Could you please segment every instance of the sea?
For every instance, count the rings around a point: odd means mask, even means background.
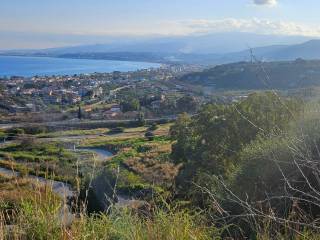
[[[160,67],[160,64],[155,63],[141,62],[123,61],[101,60],[75,59],[45,57],[0,56],[0,76],[3,77],[20,76],[24,77],[41,76],[64,75],[84,74],[88,74],[97,72],[102,73],[109,73],[115,71],[119,71],[123,72],[134,71],[143,69],[156,68]]]

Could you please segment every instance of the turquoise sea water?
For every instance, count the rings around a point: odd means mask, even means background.
[[[140,70],[138,69],[156,68],[160,66],[160,64],[153,63],[121,61],[101,60],[73,59],[58,58],[40,57],[28,57],[6,56],[0,56],[0,76],[23,76],[28,77],[37,75],[42,76],[49,75],[70,75],[84,73],[104,72],[123,71],[122,72]]]

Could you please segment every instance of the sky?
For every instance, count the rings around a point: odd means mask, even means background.
[[[33,48],[56,47],[77,44],[99,43],[107,41],[110,37],[129,36],[139,37],[144,36],[174,36],[236,31],[266,34],[314,36],[320,36],[320,27],[317,26],[320,21],[320,16],[318,12],[320,5],[320,0],[0,0],[0,49],[21,48]]]

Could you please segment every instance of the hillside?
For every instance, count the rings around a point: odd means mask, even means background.
[[[193,44],[185,43],[185,45],[176,44],[174,47],[169,43],[161,45],[154,44],[153,48],[149,48],[150,44],[145,44],[144,47],[138,48],[140,52],[136,51],[134,47],[125,52],[121,51],[121,46],[118,51],[112,50],[108,51],[101,45],[100,47],[96,46],[96,48],[71,48],[67,50],[65,54],[63,50],[56,52],[49,52],[46,54],[55,54],[60,57],[69,58],[102,59],[117,60],[121,60],[161,62],[179,62],[205,64],[220,64],[237,62],[242,61],[249,61],[251,57],[251,51],[257,60],[270,61],[291,61],[300,58],[308,60],[313,60],[320,59],[320,40],[317,39],[297,44],[289,45],[284,45],[280,44],[276,45],[266,45],[262,47],[253,47],[256,45],[250,44],[245,45],[242,41],[242,49],[247,49],[245,50],[233,52],[228,52],[230,49],[230,39],[225,38],[225,45],[222,43],[217,43],[212,39],[212,43],[209,43],[210,38],[208,37],[207,42],[201,38],[195,38]],[[206,47],[207,51],[194,46],[198,44]],[[163,50],[156,52],[157,48]],[[212,53],[214,48],[217,53]],[[240,48],[240,44],[235,48]],[[46,52],[38,53],[40,55]],[[125,45],[122,49],[126,49]],[[219,46],[222,50],[218,50]],[[253,48],[250,51],[249,47]]]
[[[251,56],[247,49],[250,47],[254,49],[254,53],[260,58],[266,57],[272,59],[276,56],[281,56],[286,54],[281,54],[276,52],[290,46],[299,48],[300,44],[311,39],[306,37],[269,35],[257,34],[241,32],[234,32],[232,33],[221,33],[197,35],[168,37],[138,38],[114,38],[97,40],[100,44],[87,44],[45,49],[30,49],[4,50],[0,51],[0,55],[39,56],[46,56],[68,58],[100,59],[113,60],[142,61],[169,63],[177,63],[181,62],[195,64],[216,64],[227,63],[246,60]],[[289,56],[283,59],[294,59],[298,57],[304,57],[305,55],[299,56],[300,51],[297,51],[297,57],[292,58]],[[314,58],[319,58],[316,53]]]
[[[125,52],[138,53],[142,52],[157,53],[168,53],[177,54],[181,53],[206,54],[223,54],[241,51],[249,46],[254,48],[271,45],[287,44],[289,45],[301,43],[313,39],[309,37],[297,36],[268,35],[242,32],[228,32],[224,33],[219,33],[203,34],[184,36],[164,36],[142,37],[111,37],[88,39],[83,39],[84,44],[70,41],[69,45],[62,47],[42,49],[25,50],[27,49],[6,50],[0,51],[0,53],[24,53],[28,54],[33,53],[51,54],[55,55],[75,53],[100,53]],[[234,39],[238,39],[235,43]],[[0,35],[4,38],[6,36]]]
[[[262,47],[252,48],[252,52],[257,59],[268,61],[280,61],[293,60],[297,58],[302,58],[308,60],[320,59],[320,40],[311,40],[300,44],[288,45],[273,45]],[[251,54],[249,49],[243,51],[231,53],[223,55],[216,59],[216,62],[222,63],[226,63],[240,61],[245,61],[250,60]]]
[[[59,57],[70,58],[102,59],[119,60],[123,60],[161,62],[179,62],[205,64],[217,64],[230,63],[242,61],[249,61],[251,57],[251,50],[255,58],[266,61],[291,61],[300,58],[308,60],[313,60],[320,59],[320,40],[311,40],[300,44],[288,45],[273,45],[248,49],[239,52],[225,53],[214,53],[199,51],[199,53],[189,52],[181,52],[177,49],[170,48],[170,45],[164,45],[163,48],[169,52],[154,52],[155,49],[151,50],[149,48],[148,52],[136,52],[132,50],[127,52],[104,52],[102,47],[99,52],[96,48],[93,52],[78,52],[62,54],[58,55]],[[221,43],[221,49],[225,49],[225,46]],[[209,46],[204,43],[210,50],[210,46]],[[194,41],[196,42],[200,39],[196,39]],[[145,49],[148,49],[147,44]],[[243,49],[246,47],[243,44]],[[228,41],[226,43],[228,46]]]
[[[288,89],[312,86],[320,86],[320,61],[312,60],[314,61],[307,61],[299,59],[294,61],[278,62],[271,62],[257,63],[243,62],[221,65],[205,70],[202,72],[188,74],[180,78],[180,80],[188,83],[212,87],[216,89]]]

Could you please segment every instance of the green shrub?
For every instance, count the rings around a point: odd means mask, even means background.
[[[116,134],[123,133],[124,132],[124,128],[120,127],[117,127],[110,129],[111,130],[107,133],[110,134]]]
[[[20,128],[12,128],[8,130],[7,129],[7,134],[11,136],[15,136],[20,135],[26,134],[25,133],[24,129]]]
[[[152,123],[150,127],[149,125],[148,131],[154,131],[158,129],[158,125],[156,123]]]
[[[276,137],[265,139],[261,138],[248,145],[243,151],[241,155],[241,165],[235,173],[233,188],[237,193],[243,197],[249,197],[250,200],[254,200],[256,201],[264,199],[269,192],[275,194],[277,193],[282,195],[281,191],[284,191],[283,186],[283,176],[279,169],[279,166],[285,174],[290,174],[292,176],[296,171],[293,162],[293,157],[290,149],[290,145],[296,144],[285,138]]]
[[[154,133],[150,131],[149,131],[145,133],[145,137],[150,141],[154,140]]]
[[[47,132],[48,131],[46,127],[44,126],[26,126],[24,127],[23,128],[24,132],[27,134],[35,135],[38,134],[43,134]]]
[[[142,153],[144,153],[149,151],[153,148],[151,146],[145,145],[139,145],[137,148],[137,152]]]

